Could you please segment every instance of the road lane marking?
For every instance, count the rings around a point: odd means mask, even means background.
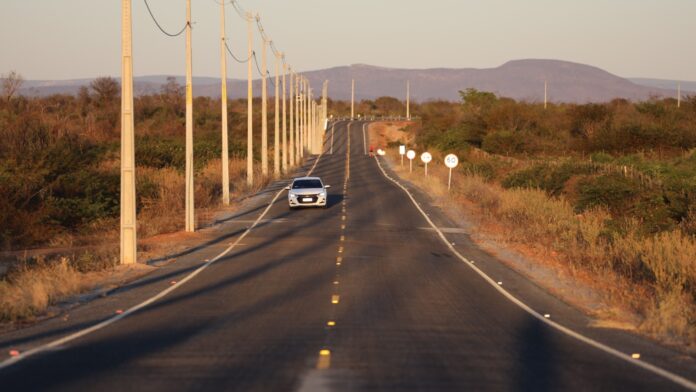
[[[336,322],[331,320],[327,322],[327,326],[332,327],[336,325]]]
[[[50,350],[102,329],[116,322],[121,320],[163,298],[195,277],[210,266],[233,250],[259,223],[267,214],[283,192],[286,190],[282,187],[276,194],[254,223],[248,228],[227,248],[221,253],[206,262],[176,283],[161,291],[155,295],[136,305],[126,310],[92,326],[39,346],[24,352],[17,356],[12,357],[0,362],[0,370],[4,369],[25,359],[42,352]],[[317,156],[314,163],[306,175],[309,176],[312,174],[324,153]]]
[[[440,229],[439,229],[425,212],[408,189],[397,180],[388,175],[382,166],[379,159],[375,156],[375,160],[383,175],[406,193],[414,205],[437,234],[455,256],[456,256],[494,288],[509,300],[525,311],[533,317],[568,336],[587,344],[617,358],[633,364],[693,391],[696,391],[696,383],[693,382],[683,377],[654,365],[641,361],[636,361],[629,355],[581,334],[570,329],[545,317],[511,294],[479,268],[472,263],[455,248],[451,244]]]
[[[316,369],[320,370],[324,370],[329,368],[330,366],[330,358],[331,354],[330,350],[326,349],[322,349],[321,351],[320,349],[318,360],[317,359]]]
[[[367,148],[366,137],[365,130],[366,124],[363,124],[362,131],[363,135],[363,139],[364,155],[367,155]]]
[[[334,294],[333,296],[332,294],[331,303],[334,304],[338,304],[340,300],[340,296],[338,294]]]
[[[330,151],[330,154],[333,154],[333,150],[334,134],[334,130],[335,124],[336,123],[332,124],[331,133]]]

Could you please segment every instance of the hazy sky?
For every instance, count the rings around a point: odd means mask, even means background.
[[[286,52],[288,62],[300,71],[357,63],[406,68],[450,67],[495,67],[511,59],[546,58],[574,61],[594,65],[621,76],[696,80],[696,52],[693,48],[696,35],[696,1],[692,0],[297,0],[239,0],[245,9],[260,13],[264,27],[279,49]],[[66,79],[120,74],[120,0],[0,0],[0,74],[16,69],[28,79]],[[184,37],[170,38],[159,32],[147,13],[143,0],[133,0],[134,25],[134,71],[136,75],[184,74]],[[194,53],[194,74],[198,76],[219,76],[219,0],[192,0]],[[186,0],[148,0],[163,27],[171,31],[179,30],[184,24]],[[227,32],[233,51],[242,57],[246,52],[246,25],[228,5],[227,14]],[[229,78],[244,78],[247,70],[230,59]]]

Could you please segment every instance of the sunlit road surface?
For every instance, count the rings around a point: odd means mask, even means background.
[[[316,390],[476,391],[491,390],[569,391],[604,390],[687,390],[667,377],[637,366],[631,361],[646,361],[687,380],[696,379],[692,360],[627,333],[588,327],[589,319],[550,296],[472,245],[464,230],[456,230],[438,209],[428,205],[428,195],[413,193],[435,224],[446,229],[447,240],[506,290],[535,311],[581,334],[629,355],[640,354],[640,359],[625,360],[589,345],[537,319],[504,296],[451,251],[425,220],[407,194],[384,176],[375,159],[366,155],[361,122],[346,122],[338,122],[313,173],[331,185],[328,209],[289,210],[283,192],[260,222],[237,246],[179,287],[148,306],[81,337],[32,356],[0,371],[0,390],[139,391],[219,390],[260,391]],[[263,213],[266,204],[286,183],[276,183],[245,213],[232,216],[217,230],[218,238],[177,258],[177,262],[161,268],[154,274],[105,297],[73,309],[69,314],[17,332],[0,336],[3,361],[11,348],[25,352],[113,317],[116,312],[128,309],[174,285],[227,248]],[[312,158],[299,174],[305,174],[316,161]]]

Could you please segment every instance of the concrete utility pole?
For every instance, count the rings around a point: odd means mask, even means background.
[[[298,76],[298,108],[298,123],[298,137],[297,141],[298,145],[298,162],[304,157],[303,145],[304,141],[303,135],[304,131],[304,93],[302,80],[302,76]]]
[[[355,89],[355,83],[354,79],[352,79],[351,88],[351,119],[355,118],[354,117],[354,107]]]
[[[187,0],[186,5],[186,156],[185,179],[186,187],[185,230],[190,233],[195,231],[194,201],[193,156],[193,116],[192,73],[191,23],[191,0]]]
[[[318,147],[319,135],[317,102],[314,99],[312,102],[312,149],[314,154],[319,154]]]
[[[307,78],[303,78],[305,91],[304,110],[304,132],[303,136],[304,146],[304,152],[309,152],[309,135],[310,113],[311,92]]]
[[[247,98],[248,102],[247,109],[247,117],[248,115],[247,124],[247,185],[253,185],[253,123],[252,102],[253,98],[252,93],[252,60],[253,51],[252,47],[253,43],[252,38],[253,31],[252,30],[252,24],[253,16],[248,11],[246,15],[248,27],[248,59],[247,63],[248,79],[248,91]]]
[[[294,79],[295,81],[294,73],[290,67],[289,99],[289,140],[290,138],[289,147],[289,152],[290,166],[294,167],[296,164],[296,159],[295,155],[296,151],[295,142],[295,122],[296,117],[295,113],[296,107],[296,94],[294,86]]]
[[[267,107],[267,75],[266,54],[267,42],[261,29],[262,43],[262,151],[261,155],[262,161],[262,174],[266,177],[268,174],[268,130]],[[256,15],[257,25],[260,20],[260,16]]]
[[[547,86],[548,84],[546,80],[545,79],[544,86],[544,109],[547,109]]]
[[[310,113],[309,117],[309,121],[308,134],[309,132],[308,141],[308,149],[312,155],[315,153],[316,134],[315,119],[315,102],[312,94],[310,91],[309,113]]]
[[[225,42],[226,38],[225,33],[225,10],[224,5],[224,1],[220,3],[221,20],[221,39],[220,43],[221,61],[221,100],[222,122],[222,154],[221,158],[222,170],[222,200],[224,205],[229,205],[230,194],[229,193],[229,183],[228,130],[227,92],[227,76],[226,53]]]
[[[287,173],[288,169],[287,132],[287,126],[286,119],[287,115],[286,110],[286,85],[287,65],[284,60],[284,54],[282,54],[283,64],[282,87],[282,169],[283,173]]]
[[[296,113],[295,122],[296,120],[295,132],[296,164],[300,164],[302,156],[301,151],[301,131],[300,127],[301,123],[301,110],[300,106],[301,102],[300,79],[300,75],[295,75],[295,81],[296,103],[295,107]]]
[[[682,84],[678,83],[677,96],[677,108],[680,108],[681,104],[681,85]]]
[[[305,103],[305,131],[304,135],[305,147],[305,151],[309,154],[310,142],[310,126],[311,118],[310,120],[311,112],[311,101],[312,97],[311,88],[309,87],[309,83],[307,79],[304,79],[305,85],[306,96]]]
[[[411,119],[410,114],[410,81],[407,81],[407,90],[406,109],[406,116],[407,120],[410,120]]]
[[[280,174],[280,115],[280,111],[279,82],[279,78],[280,74],[279,70],[280,66],[280,54],[276,52],[275,79],[275,107],[274,112],[275,116],[274,131],[274,174],[277,178]]]
[[[121,113],[121,164],[120,205],[120,264],[134,264],[137,259],[136,216],[135,179],[134,128],[133,106],[132,41],[132,7],[131,0],[122,0],[122,74]]]

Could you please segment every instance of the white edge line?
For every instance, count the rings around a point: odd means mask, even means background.
[[[553,321],[546,318],[542,315],[511,294],[499,285],[491,278],[456,250],[456,248],[450,243],[442,232],[432,221],[424,211],[406,187],[393,178],[388,175],[380,163],[379,159],[375,156],[377,164],[384,176],[403,190],[432,228],[436,231],[438,235],[446,245],[457,257],[509,300],[540,321],[569,336],[625,361],[661,376],[692,391],[696,391],[696,384],[688,379],[646,362],[634,359],[631,356],[583,335]]]
[[[332,123],[331,132],[330,152],[331,156],[333,153],[333,149],[334,137],[334,133],[335,123]]]
[[[246,231],[241,235],[227,248],[223,252],[206,262],[181,280],[150,298],[126,310],[122,313],[111,317],[97,324],[61,338],[24,352],[17,356],[8,358],[0,363],[0,370],[6,368],[32,356],[40,353],[63,345],[69,342],[104,328],[144,308],[162,298],[192,279],[204,270],[234,249],[259,223],[268,212],[279,197],[285,190],[283,186],[275,195],[269,204],[262,213]],[[311,175],[323,154],[319,154],[313,165],[308,172],[307,176]]]
[[[365,128],[367,124],[365,122],[362,127],[363,140],[364,154],[365,155],[367,155],[367,146]]]

